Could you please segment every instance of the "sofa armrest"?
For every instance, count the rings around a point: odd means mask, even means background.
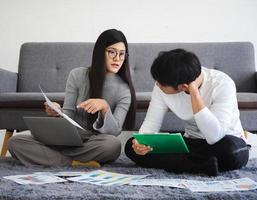
[[[6,70],[0,68],[0,93],[9,92],[16,92],[17,90],[17,73]]]

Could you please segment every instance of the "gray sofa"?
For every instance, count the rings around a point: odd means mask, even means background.
[[[90,66],[93,46],[93,43],[26,43],[21,46],[18,70],[18,73],[10,72],[0,68],[0,129],[5,129],[8,131],[5,139],[5,143],[12,134],[13,130],[21,131],[27,129],[21,116],[44,116],[43,104],[44,100],[39,91],[39,83],[52,101],[63,102],[65,85],[68,74],[74,68],[82,66]],[[203,66],[220,70],[228,74],[235,81],[238,93],[238,100],[243,128],[249,131],[257,131],[257,90],[256,71],[254,61],[254,48],[252,44],[248,42],[229,42],[227,43],[133,43],[129,44],[129,54],[131,70],[134,84],[137,96],[137,117],[135,131],[139,128],[144,118],[145,112],[148,106],[150,98],[150,93],[153,87],[154,82],[150,74],[150,67],[153,60],[160,51],[170,50],[176,48],[183,48],[195,52],[198,56]],[[183,124],[173,113],[169,112],[166,117],[161,130],[179,131],[183,131]],[[1,155],[5,155],[5,150],[3,150]]]

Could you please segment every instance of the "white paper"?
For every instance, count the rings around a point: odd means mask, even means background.
[[[89,172],[81,176],[72,178],[66,178],[71,181],[89,183],[99,185],[120,185],[127,184],[134,180],[145,178],[148,175],[130,175],[117,173],[109,172],[101,170],[94,170],[96,171]]]
[[[185,179],[138,179],[140,180],[135,180],[130,182],[129,184],[132,185],[136,185],[153,186],[163,186],[179,188],[186,188],[185,184],[184,186]]]
[[[84,172],[75,171],[67,172],[69,171],[64,171],[62,172],[54,173],[55,176],[62,177],[74,177],[84,175],[86,173],[88,172],[86,172],[82,171]]]
[[[200,181],[197,183],[193,183],[189,181],[187,182],[185,182],[186,187],[192,191],[195,192],[213,192],[232,191],[241,191],[252,190],[257,189],[257,182],[254,181],[249,178],[245,177],[247,178],[234,179],[230,180],[218,181],[205,181],[207,182]]]
[[[135,180],[129,183],[131,185],[136,185],[155,186],[155,185],[162,186],[173,187],[180,188],[189,189],[193,192],[212,192],[233,191],[239,191],[252,190],[257,189],[257,183],[249,178],[245,177],[247,178],[234,179],[230,180],[218,181],[202,181],[183,179],[145,179]]]
[[[60,177],[73,177],[80,176],[88,172],[82,171],[62,171],[60,172],[36,172],[32,174],[43,175],[52,175]]]
[[[27,175],[19,175],[7,176],[3,177],[3,178],[14,181],[15,182],[21,184],[37,184],[35,185],[50,183],[64,182],[68,180],[63,179],[53,175],[48,174],[42,175],[44,174],[29,174]]]
[[[82,127],[76,122],[64,113],[57,107],[55,106],[53,102],[50,101],[50,100],[43,91],[39,85],[39,90],[40,88],[41,92],[43,95],[48,105],[62,117],[64,118],[72,124],[79,128],[83,130],[86,130]]]

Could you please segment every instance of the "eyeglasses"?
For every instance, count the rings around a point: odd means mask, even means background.
[[[109,48],[111,49],[106,49],[106,50],[108,54],[109,58],[113,59],[117,57],[118,55],[119,57],[120,60],[124,60],[127,55],[128,54],[124,51],[122,51],[118,52],[117,50],[113,49]]]

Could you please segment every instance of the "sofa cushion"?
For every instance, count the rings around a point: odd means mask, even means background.
[[[7,92],[16,92],[17,88],[16,89],[17,85],[17,81],[18,77],[17,73],[9,71],[2,69],[0,69],[0,93]]]
[[[149,103],[151,99],[151,92],[136,92],[137,108],[138,111],[143,111],[147,110],[147,109],[149,105]]]
[[[252,44],[248,42],[225,42],[223,43],[136,43],[130,43],[129,47],[130,63],[133,82],[137,92],[148,92],[152,91],[154,81],[151,76],[150,69],[152,62],[158,55],[160,51],[168,51],[177,48],[183,48],[196,53],[200,60],[202,65],[208,68],[212,68],[220,70],[226,73],[235,81],[238,92],[257,92],[255,76],[254,55],[254,48]],[[84,66],[90,66],[93,47],[94,43],[26,43],[21,46],[19,65],[19,69],[18,92],[39,92],[39,83],[46,92],[64,92],[66,80],[69,73],[73,68]]]
[[[46,101],[41,93],[33,93],[27,92],[25,93],[0,93],[0,108],[38,108],[43,107],[43,103]],[[257,93],[237,93],[238,107],[239,105],[240,110],[243,109],[256,109],[257,111]],[[137,105],[137,109],[142,110],[147,110],[149,103],[151,99],[151,92],[136,92]],[[51,101],[54,101],[63,104],[65,93],[46,93],[46,94]]]
[[[129,44],[130,50],[130,60],[133,82],[134,82],[135,90],[138,92],[148,92],[152,91],[153,86],[154,82],[150,72],[150,69],[153,61],[158,55],[160,51],[168,51],[177,48],[182,48],[195,53],[199,57],[201,64],[205,67],[222,71],[229,75],[234,81],[238,92],[257,92],[256,78],[255,70],[254,49],[253,44],[246,42],[226,42],[222,43],[149,43],[133,44]]]
[[[238,107],[241,109],[239,110],[248,109],[253,109],[257,110],[257,93],[237,93]]]
[[[6,76],[6,72],[0,71],[2,81],[0,87],[0,92],[15,92],[17,82],[18,94],[10,93],[0,93],[0,128],[17,129],[21,130],[26,128],[22,120],[22,116],[44,115],[43,105],[44,99],[39,90],[38,85],[40,84],[51,100],[63,103],[64,95],[58,92],[64,92],[67,78],[70,71],[74,68],[84,66],[90,66],[94,43],[68,43],[58,42],[56,43],[29,43],[23,44],[21,48],[17,80],[17,74],[12,74],[12,79]],[[252,43],[248,42],[224,42],[216,43],[129,43],[130,64],[133,82],[136,91],[137,101],[137,127],[140,126],[144,118],[146,109],[148,108],[152,90],[154,85],[154,81],[151,75],[150,70],[152,62],[158,55],[160,51],[168,51],[177,48],[183,48],[196,53],[200,60],[202,65],[208,68],[217,69],[228,74],[235,82],[238,92],[246,92],[242,94],[238,93],[238,98],[242,124],[246,130],[257,130],[256,125],[257,107],[256,102],[257,100],[256,95],[257,89],[256,78],[257,74],[254,62],[254,48]],[[164,120],[163,127],[164,130],[181,130],[183,126],[172,112],[168,112]],[[11,85],[5,81],[13,80]]]
[[[63,43],[27,43],[23,44],[20,51],[19,68],[18,74],[19,74],[18,88],[18,92],[39,92],[38,84],[40,84],[44,91],[51,92],[64,92],[67,78],[69,73],[73,68],[91,65],[91,60],[93,48],[93,43]]]
[[[43,108],[43,103],[46,101],[41,93],[27,92],[23,93],[19,92],[21,93],[0,93],[0,108]],[[138,92],[136,93],[137,105],[137,109],[144,110],[148,108],[151,97],[151,92]],[[58,102],[62,105],[64,101],[64,99],[65,93],[46,93],[47,97],[52,101]]]

